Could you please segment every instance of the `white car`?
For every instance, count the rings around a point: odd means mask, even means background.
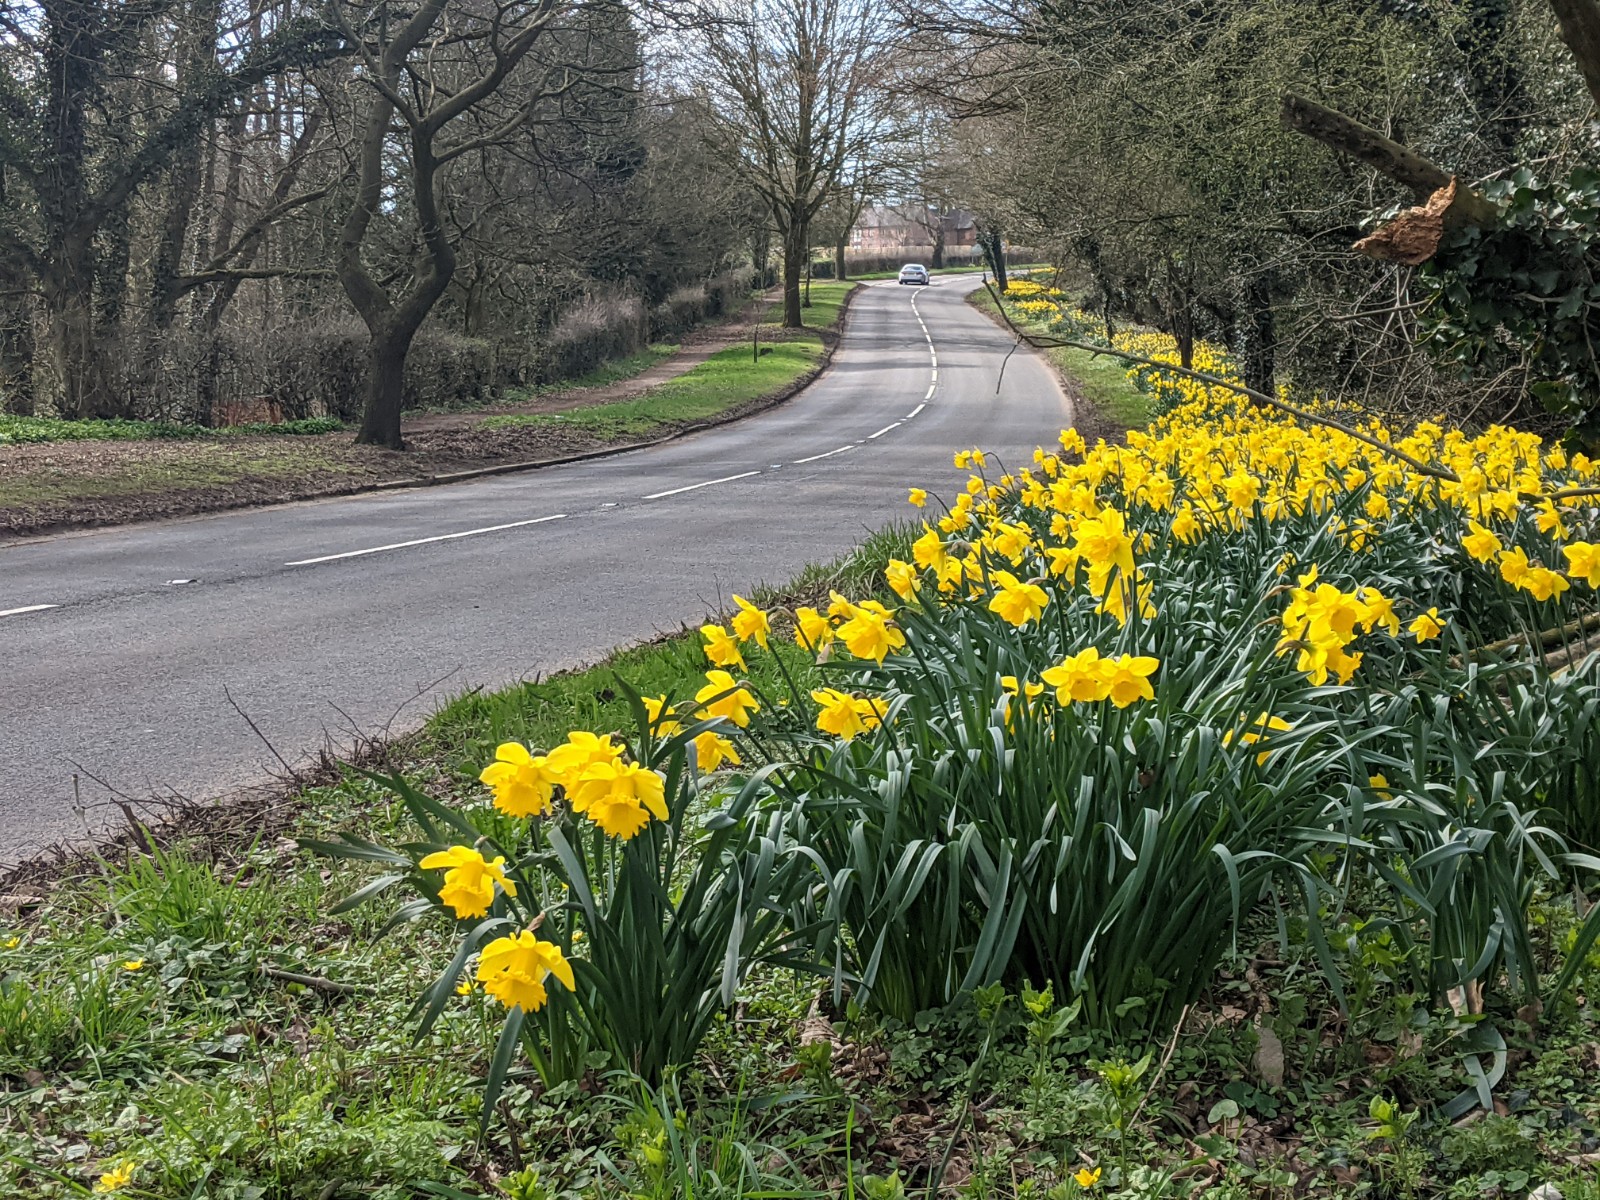
[[[926,286],[930,283],[928,270],[922,264],[906,264],[899,270],[898,283],[902,285],[909,284]]]

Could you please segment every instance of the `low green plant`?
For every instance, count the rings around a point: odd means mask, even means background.
[[[389,870],[350,896],[336,911],[369,902],[402,884],[413,895],[394,911],[389,926],[455,910],[459,939],[452,959],[416,1004],[422,1038],[456,996],[473,955],[518,941],[545,946],[546,964],[568,963],[572,978],[521,993],[500,993],[506,1011],[484,1091],[486,1121],[520,1044],[546,1084],[579,1078],[596,1056],[653,1084],[689,1061],[718,1014],[732,1004],[739,983],[756,962],[805,963],[805,929],[794,923],[795,902],[808,883],[809,864],[791,845],[781,814],[764,811],[770,766],[715,784],[696,765],[730,722],[717,715],[679,724],[666,696],[652,718],[642,698],[618,680],[633,708],[638,736],[624,749],[586,732],[573,735],[587,757],[565,777],[565,802],[552,808],[553,776],[541,799],[456,810],[430,798],[400,776],[373,776],[404,805],[421,836],[395,849],[347,834],[337,841],[306,843],[312,852],[376,862]],[[575,803],[579,772],[598,764],[634,788],[656,788],[657,801],[625,814],[639,825],[615,826],[585,802]],[[480,864],[491,854],[504,873],[477,910],[449,895],[451,875],[440,879],[433,866],[454,853]],[[750,694],[738,690],[704,699],[713,707]]]

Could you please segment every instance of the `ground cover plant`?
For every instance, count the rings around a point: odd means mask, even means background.
[[[190,424],[122,419],[83,421],[0,413],[0,445],[85,440],[125,440],[193,438],[252,435],[306,435],[328,433],[342,428],[342,422],[333,418],[312,418],[274,423],[250,423],[219,429]]]
[[[262,841],[211,864],[192,850],[135,854],[51,898],[13,933],[2,1022],[12,1186],[42,1196],[101,1186],[135,1195],[772,1196],[1507,1196],[1550,1182],[1570,1197],[1592,1196],[1600,1133],[1595,1024],[1595,777],[1600,748],[1595,463],[1509,430],[1390,429],[1357,413],[1328,414],[1360,437],[1145,370],[1167,413],[1120,444],[1085,445],[1072,431],[1021,465],[962,450],[950,498],[910,489],[919,527],[784,595],[739,599],[694,635],[623,657],[607,671],[465,699],[431,723],[424,751],[376,763],[308,796],[294,844]],[[1455,484],[1406,462],[1449,465]]]

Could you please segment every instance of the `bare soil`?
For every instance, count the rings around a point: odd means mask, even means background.
[[[456,473],[554,461],[648,444],[711,424],[735,420],[785,400],[810,382],[829,359],[838,334],[823,330],[827,350],[820,366],[779,392],[732,408],[710,422],[662,422],[645,440],[615,441],[589,430],[555,424],[482,426],[490,416],[565,412],[630,399],[693,368],[720,350],[750,338],[756,313],[767,313],[769,296],[728,320],[693,332],[677,353],[630,379],[601,386],[546,393],[518,404],[503,404],[463,413],[419,414],[403,423],[408,448],[403,453],[354,444],[351,432],[293,436],[232,436],[214,439],[61,442],[0,447],[0,543],[71,529],[120,524],[353,493],[393,486],[426,485]]]

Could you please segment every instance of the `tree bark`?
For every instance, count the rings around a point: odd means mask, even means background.
[[[1002,236],[998,230],[990,230],[985,232],[983,239],[984,250],[987,257],[999,291],[1003,293],[1008,289],[1008,280]]]
[[[1315,139],[1337,152],[1349,154],[1386,177],[1411,189],[1420,201],[1448,186],[1454,176],[1419,154],[1346,115],[1287,92],[1281,97],[1281,118],[1285,127]],[[1449,226],[1493,224],[1499,217],[1498,207],[1465,185],[1459,185],[1446,221]]]
[[[793,221],[783,235],[783,313],[782,326],[786,328],[803,328],[801,287],[805,264],[807,257],[803,222]]]
[[[1593,100],[1600,105],[1600,4],[1593,0],[1550,0],[1550,6],[1559,24],[1561,38],[1572,54]]]
[[[395,450],[403,449],[399,416],[403,409],[405,364],[416,331],[399,327],[383,326],[372,330],[367,350],[368,374],[363,407],[363,419],[356,440],[358,444],[380,445]]]
[[[1275,396],[1275,322],[1271,299],[1271,281],[1265,273],[1256,272],[1247,279],[1242,290],[1241,315],[1244,325],[1240,335],[1243,343],[1242,366],[1245,385],[1259,392]]]
[[[846,257],[847,235],[841,235],[835,245],[835,280],[844,281],[847,277],[847,268]]]

